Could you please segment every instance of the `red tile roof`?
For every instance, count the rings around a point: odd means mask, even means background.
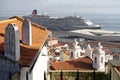
[[[43,45],[50,32],[51,31],[49,31],[45,28],[41,26],[34,23],[32,23],[32,44],[31,46],[25,45],[20,42],[20,56],[21,54],[20,61],[21,65],[26,66],[30,66],[31,63],[36,54],[40,48],[42,48]],[[4,51],[4,36],[5,30],[8,24],[11,23],[13,24],[14,23],[18,25],[18,27],[20,34],[20,41],[22,37],[22,24],[24,20],[24,19],[17,16],[16,16],[14,17],[13,17],[9,19],[0,21],[0,53],[3,53]]]
[[[57,43],[59,44],[55,44],[53,47],[57,48],[55,47],[61,47],[65,45],[63,44]]]
[[[108,48],[104,47],[103,48],[102,50],[104,50],[107,56],[108,54],[112,55],[112,53]]]
[[[84,57],[85,58],[81,58],[73,60],[66,61],[60,62],[51,62],[51,64],[50,69],[53,70],[93,70],[92,65],[92,60],[90,58]]]
[[[107,56],[108,54],[113,55],[113,54],[108,48],[104,47],[101,49],[106,52],[105,53]],[[98,48],[93,48],[93,52],[94,51]]]
[[[70,56],[70,54],[71,52],[67,50],[63,50],[63,53],[69,56]]]

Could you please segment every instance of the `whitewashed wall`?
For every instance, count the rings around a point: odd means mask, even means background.
[[[21,69],[20,76],[20,80],[26,80],[26,72],[28,72],[28,67],[22,67]]]
[[[108,60],[113,60],[113,55],[108,54],[108,55],[105,56],[105,62],[108,62]]]
[[[33,78],[28,80],[44,80],[44,71],[47,71],[48,57],[48,52],[46,47],[44,46],[42,49],[37,61],[32,71],[32,72],[29,77],[30,77]],[[33,77],[31,77],[31,76],[32,76]]]

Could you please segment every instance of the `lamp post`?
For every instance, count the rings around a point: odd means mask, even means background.
[[[44,70],[44,80],[48,80],[46,78],[46,74]]]
[[[63,80],[63,73],[61,69],[60,76],[60,80]]]
[[[93,80],[95,80],[95,70],[94,68],[93,76]]]
[[[77,73],[76,80],[79,80],[79,71],[77,69]]]

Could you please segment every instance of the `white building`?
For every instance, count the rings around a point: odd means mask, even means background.
[[[0,36],[1,37],[0,40],[3,44],[4,42],[4,46],[0,44],[0,49],[1,51],[6,53],[5,56],[7,56],[12,60],[16,60],[16,62],[18,62],[20,66],[20,69],[17,71],[20,72],[20,73],[15,80],[17,80],[19,78],[20,78],[19,80],[44,80],[44,71],[46,74],[48,66],[48,53],[46,45],[47,45],[47,39],[50,34],[50,31],[49,31],[45,28],[29,21],[28,19],[24,19],[16,16],[6,20],[0,21],[0,33],[3,34],[3,37]],[[12,78],[13,75],[12,74],[10,78]],[[20,37],[18,35],[19,33]],[[5,38],[5,42],[4,39],[4,37]],[[5,37],[4,36],[5,34]],[[3,49],[4,48],[6,49]]]
[[[100,42],[99,42],[97,47],[96,48],[93,52],[93,68],[94,68],[101,71],[105,71],[105,51],[102,50],[103,47],[102,47]]]
[[[71,49],[71,53],[70,58],[72,59],[76,59],[80,57],[82,57],[80,58],[84,57],[83,52],[84,54],[84,50],[82,50],[80,46],[78,41],[75,39],[73,43],[73,49]]]
[[[26,53],[24,52],[22,53],[26,54],[25,60],[22,58],[22,55],[21,58],[21,63],[23,63],[22,67],[21,68],[20,80],[44,80],[44,73],[46,73],[48,68],[47,64],[48,65],[49,58],[48,55],[47,44],[46,42],[48,37],[50,33],[48,30],[43,27],[42,27],[30,22],[28,19],[26,19],[23,21],[22,30],[22,42],[24,42],[24,45],[27,46],[27,49],[32,51],[30,51],[30,52],[26,50]],[[25,62],[23,61],[27,61]]]
[[[85,50],[85,56],[86,56],[92,59],[92,54],[93,56],[92,52],[93,54],[93,50],[90,45],[89,43],[87,47]]]
[[[70,59],[74,59],[86,57],[90,58],[93,62],[92,64],[93,68],[95,68],[97,70],[101,71],[105,71],[105,63],[109,62],[108,61],[108,60],[112,60],[113,58],[113,56],[109,50],[101,45],[101,42],[98,43],[97,47],[91,48],[90,44],[89,43],[87,47],[84,51],[84,49],[81,49],[81,48],[78,41],[75,39],[73,43],[73,49],[71,49]]]
[[[57,39],[52,37],[52,34],[51,36],[48,40],[48,46],[52,46],[58,44],[58,40]]]

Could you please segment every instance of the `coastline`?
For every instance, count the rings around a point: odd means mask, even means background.
[[[73,30],[69,32],[78,33],[80,37],[86,38],[99,41],[108,41],[119,42],[120,40],[120,32],[116,31],[112,31],[102,30],[93,30],[88,29],[84,29],[80,30]]]
[[[96,30],[92,29],[82,29],[80,30],[73,30],[69,32],[73,32],[79,33],[86,32],[84,33],[88,32],[92,32],[98,34],[96,33],[103,34],[101,33],[106,34],[109,33],[107,34],[114,33],[120,33],[120,31],[115,31],[109,30],[97,29]],[[90,33],[89,34],[90,36]]]

